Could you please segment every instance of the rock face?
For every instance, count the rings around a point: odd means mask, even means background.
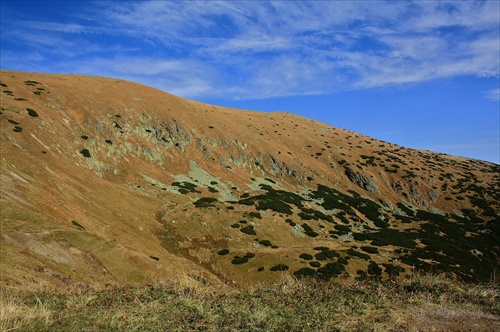
[[[357,172],[356,172],[351,168],[349,166],[345,166],[345,173],[348,177],[350,181],[356,184],[363,189],[371,193],[379,191],[379,189],[374,180],[367,176],[361,173]]]

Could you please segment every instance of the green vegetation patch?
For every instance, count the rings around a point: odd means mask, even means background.
[[[87,158],[91,158],[91,155],[89,150],[87,149],[82,149],[80,152],[83,156]]]
[[[305,253],[304,253],[299,256],[299,257],[305,260],[312,260],[313,258],[313,256],[309,254]]]
[[[218,252],[218,255],[222,255],[221,256],[229,254],[230,250],[229,252],[229,249],[225,248],[221,250]]]
[[[74,220],[72,220],[72,224],[77,227],[81,230],[85,230],[85,228],[80,224],[76,221]]]
[[[267,247],[271,247],[272,245],[271,241],[267,240],[262,240],[258,242],[258,243]]]
[[[247,226],[242,228],[241,227],[240,231],[246,234],[251,235],[256,235],[256,233],[254,229],[254,226],[250,225]]]
[[[291,204],[301,208],[303,199],[300,195],[282,190],[275,190],[270,186],[265,184],[261,184],[260,188],[267,192],[255,196],[249,197],[245,194],[242,199],[238,201],[239,204],[248,205],[256,205],[257,210],[271,210],[276,212],[285,214],[289,215],[293,214]]]
[[[371,254],[375,254],[378,253],[378,249],[374,247],[368,246],[361,246],[361,248],[360,249],[366,252]]]
[[[284,264],[278,264],[273,266],[270,269],[270,271],[287,271],[289,268],[290,267]]]
[[[34,117],[38,117],[38,115],[36,111],[30,108],[26,108],[27,111],[29,116]]]
[[[203,197],[194,202],[194,206],[198,208],[204,208],[211,207],[215,207],[215,204],[219,201],[215,198],[211,197]]]
[[[369,260],[372,258],[369,255],[362,253],[359,252],[351,248],[347,250],[347,253],[348,255],[358,257],[364,260]]]
[[[322,267],[317,269],[317,273],[318,271],[320,279],[328,280],[333,277],[337,276],[345,271],[345,266],[342,264],[338,262],[333,262],[335,263],[328,263],[326,264]]]
[[[196,190],[197,186],[195,184],[188,182],[184,181],[185,182],[174,182],[173,181],[172,186],[179,188],[177,189],[181,194],[194,193],[201,193],[200,191]]]

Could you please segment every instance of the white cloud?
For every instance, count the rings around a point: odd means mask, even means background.
[[[140,1],[136,2],[99,2],[83,11],[73,23],[31,21],[20,25],[2,16],[9,29],[3,29],[2,40],[19,40],[55,67],[68,68],[72,73],[80,70],[105,72],[115,76],[153,83],[157,87],[171,91],[182,91],[184,97],[224,95],[228,97],[253,98],[318,93],[420,82],[432,79],[467,75],[499,77],[500,65],[498,59],[500,40],[498,29],[500,18],[499,1],[355,1],[266,2],[260,1],[231,2],[227,1]],[[112,47],[102,42],[111,38],[113,42]],[[2,63],[9,59],[2,54]],[[64,56],[59,61],[55,54]]]
[[[500,101],[500,88],[496,88],[498,89],[492,89],[485,92],[485,98],[495,101]]]

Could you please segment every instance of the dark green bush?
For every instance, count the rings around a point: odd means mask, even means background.
[[[317,274],[316,270],[306,267],[304,267],[294,272],[293,275],[298,278],[313,277],[317,277],[318,273]]]
[[[246,234],[251,235],[256,235],[256,233],[253,226],[252,225],[248,225],[248,226],[241,228],[240,231]]]
[[[367,272],[371,275],[374,275],[379,276],[382,274],[382,270],[376,262],[370,261]]]
[[[324,279],[330,279],[330,278],[340,274],[345,271],[345,267],[341,263],[337,262],[333,263],[328,263],[324,266],[320,268],[317,269],[317,272],[320,273],[321,277]]]
[[[308,263],[310,264],[309,265],[313,267],[317,267],[315,268],[321,267],[321,263],[317,261],[312,261]]]
[[[76,221],[74,220],[72,220],[72,224],[79,228],[79,229],[84,230],[85,228],[80,224]]]
[[[373,254],[378,253],[378,249],[374,247],[368,246],[362,246],[360,249],[368,253],[369,253]]]
[[[270,269],[270,271],[287,271],[289,268],[290,267],[284,264],[278,264],[273,266]]]
[[[387,274],[392,277],[396,277],[400,275],[400,273],[404,273],[405,271],[405,269],[403,267],[399,266],[395,266],[392,264],[382,264],[384,267]]]
[[[38,115],[36,111],[30,108],[26,108],[27,112],[28,110],[28,115],[32,117],[38,117]]]
[[[225,255],[229,254],[229,249],[226,248],[221,250],[217,253],[220,255]]]
[[[172,185],[179,188],[178,190],[179,192],[184,194],[189,193],[201,193],[200,191],[196,190],[197,186],[194,184],[185,181],[181,183],[179,182],[173,182]]]
[[[272,243],[268,240],[262,240],[258,242],[260,243],[258,244],[261,244],[267,247],[271,247],[272,245]]]
[[[80,151],[80,152],[84,157],[89,158],[91,157],[90,153],[88,149],[84,149]]]
[[[348,260],[345,258],[340,258],[339,257],[338,262],[344,265],[348,265]]]
[[[214,207],[215,205],[218,201],[216,198],[210,197],[203,197],[194,202],[194,206],[198,208]],[[183,189],[182,187],[181,189]],[[180,189],[179,190],[180,192]]]
[[[262,215],[258,212],[249,212],[249,215],[258,219],[262,219]]]
[[[364,260],[369,260],[371,257],[369,255],[362,253],[359,252],[351,248],[347,250],[347,254],[358,257]]]
[[[350,227],[349,227],[345,225],[336,225],[333,227],[337,230],[342,231],[340,232],[345,232],[347,233],[351,231]]]
[[[327,259],[327,257],[325,253],[324,252],[320,252],[320,253],[315,254],[315,258],[319,261],[322,261]]]
[[[231,263],[235,265],[242,264],[244,264],[248,262],[248,258],[247,257],[243,257],[235,256]]]
[[[309,254],[305,253],[304,253],[299,256],[299,257],[305,260],[312,260],[313,258],[313,256]]]

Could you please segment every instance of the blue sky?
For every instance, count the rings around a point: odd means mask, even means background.
[[[74,73],[122,78],[149,85],[180,96],[218,105],[262,111],[287,111],[404,146],[441,152],[500,163],[500,1],[372,1],[179,1],[1,1],[1,69],[57,73]]]

